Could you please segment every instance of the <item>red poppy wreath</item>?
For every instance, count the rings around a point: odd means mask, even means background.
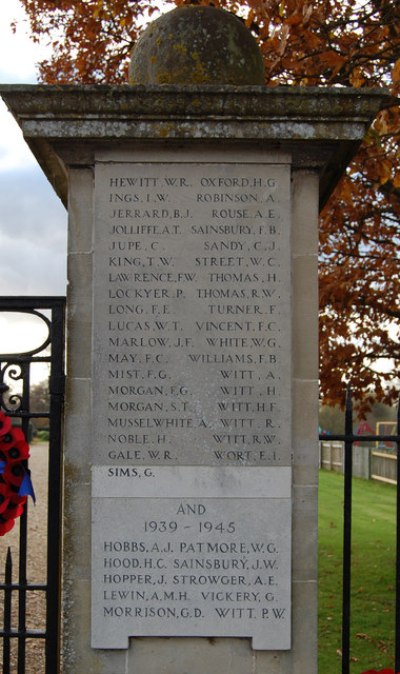
[[[26,466],[26,461],[29,456],[29,446],[21,429],[17,427],[12,427],[11,419],[0,411],[0,536],[4,535],[13,528],[15,521],[23,512],[28,494],[35,500],[29,471]]]

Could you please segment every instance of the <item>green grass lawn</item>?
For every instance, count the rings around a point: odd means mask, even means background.
[[[396,487],[372,481],[353,479],[352,565],[351,642],[351,674],[360,674],[365,670],[393,667],[394,645],[395,554],[396,550],[395,527]],[[340,650],[341,646],[342,542],[343,522],[343,477],[333,472],[320,471],[319,519],[319,674],[339,674],[341,670]]]

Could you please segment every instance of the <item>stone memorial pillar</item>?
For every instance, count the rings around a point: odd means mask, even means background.
[[[154,23],[140,43],[132,65],[133,86],[3,86],[0,91],[22,127],[24,135],[69,212],[67,390],[65,429],[64,554],[64,674],[216,674],[316,674],[318,406],[317,275],[318,208],[328,197],[383,101],[381,92],[344,89],[267,88],[262,85],[261,56],[239,19],[212,8],[183,8]]]

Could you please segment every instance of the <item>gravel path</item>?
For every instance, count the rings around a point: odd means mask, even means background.
[[[28,583],[46,583],[47,505],[47,474],[48,452],[47,444],[34,442],[31,446],[31,457],[29,463],[33,483],[36,495],[36,506],[29,498],[28,515],[28,544],[27,577]],[[8,547],[11,548],[13,563],[13,583],[18,582],[19,548],[19,526],[18,521],[13,530],[0,539],[0,577],[4,582],[4,567]],[[45,629],[45,606],[44,593],[40,591],[29,592],[27,603],[27,628],[40,629]],[[42,639],[32,639],[27,642],[27,651],[26,670],[27,674],[44,674],[44,645]],[[17,626],[17,593],[13,593],[13,627]],[[15,649],[16,643],[12,645],[12,674],[17,671],[16,664]],[[3,618],[3,597],[0,595],[0,622]]]

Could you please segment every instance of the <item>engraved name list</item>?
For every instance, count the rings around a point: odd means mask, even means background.
[[[288,169],[283,165],[191,164],[129,164],[106,164],[97,169],[97,201],[95,274],[94,349],[95,357],[96,459],[103,462],[207,464],[288,465],[289,429],[288,423],[290,360],[286,346],[290,340],[288,270],[289,266]],[[285,406],[285,424],[281,416]]]
[[[129,636],[252,636],[253,648],[286,649],[290,647],[291,493],[290,394],[290,226],[289,167],[284,164],[164,162],[100,162],[96,169],[96,207],[94,261],[93,400],[94,432],[92,486],[93,508],[92,539],[92,643],[95,648],[127,648]]]

